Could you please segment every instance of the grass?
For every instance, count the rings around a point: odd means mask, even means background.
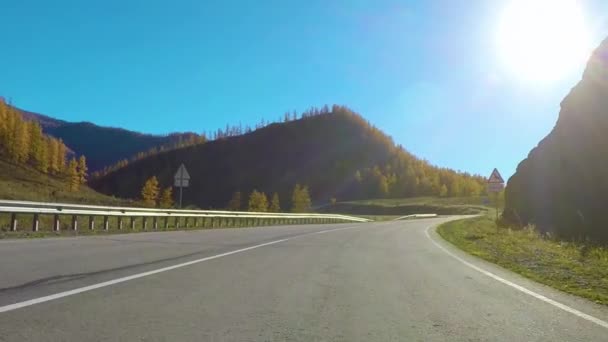
[[[438,227],[437,231],[443,238],[466,252],[509,269],[535,281],[545,284],[560,290],[592,300],[597,303],[608,305],[608,249],[604,247],[592,246],[578,243],[559,241],[542,236],[531,227],[520,230],[515,230],[504,228],[498,229],[494,220],[489,215],[475,218],[449,222]]]

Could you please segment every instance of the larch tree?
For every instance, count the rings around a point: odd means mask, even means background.
[[[78,170],[78,163],[73,157],[69,162],[67,168],[67,178],[69,189],[70,191],[74,192],[79,190],[80,186],[80,176]]]
[[[235,191],[237,192],[234,192],[231,199],[228,204],[227,209],[228,210],[233,211],[237,211],[241,210],[242,206],[242,195],[240,191]]]
[[[84,155],[82,155],[78,160],[78,169],[79,183],[81,184],[85,184],[87,180],[88,170],[86,163],[86,159]]]
[[[301,186],[298,184],[296,184],[293,191],[292,196],[292,204],[291,211],[295,213],[303,213],[311,211],[311,201],[309,191],[307,186]]]
[[[57,161],[56,161],[59,168],[60,173],[62,173],[66,170],[66,166],[67,146],[65,145],[61,139],[59,139],[58,142],[58,150]]]
[[[31,122],[30,125],[30,154],[29,158],[32,162],[35,168],[40,171],[44,173],[48,171],[47,147],[41,126],[36,122]]]
[[[141,196],[146,206],[151,207],[155,207],[159,198],[159,183],[157,177],[153,176],[146,181],[142,188],[141,192]]]
[[[265,194],[256,190],[252,190],[254,191],[250,194],[248,205],[248,211],[253,212],[267,212],[268,210],[268,202],[267,198]]]
[[[166,187],[162,192],[160,196],[159,203],[159,207],[164,208],[169,208],[173,207],[174,202],[173,198],[173,194],[172,187]]]
[[[446,185],[444,184],[442,184],[439,193],[440,198],[441,197],[446,197],[448,194],[448,190]]]
[[[48,152],[49,168],[50,173],[54,174],[58,174],[60,170],[59,159],[59,152],[60,154],[59,147],[59,140],[49,137],[47,139]]]
[[[275,192],[272,197],[271,202],[269,209],[270,212],[279,212],[281,211],[279,195]]]
[[[15,131],[15,141],[13,159],[15,162],[23,164],[27,161],[30,153],[30,136],[29,127],[28,123],[22,120],[18,120]]]

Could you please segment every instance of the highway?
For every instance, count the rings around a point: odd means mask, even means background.
[[[542,286],[496,266],[467,255],[441,240],[431,228],[449,218],[436,218],[393,222],[248,228],[177,232],[157,232],[87,237],[0,241],[0,341],[576,341],[608,341],[608,308]]]

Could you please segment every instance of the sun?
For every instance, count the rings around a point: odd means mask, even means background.
[[[575,0],[513,0],[505,9],[499,24],[498,35],[498,45],[501,57],[505,63],[517,77],[531,81],[553,81],[558,80],[574,70],[584,64],[590,53],[590,41],[581,7]]]

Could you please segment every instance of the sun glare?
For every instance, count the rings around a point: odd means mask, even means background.
[[[513,0],[504,10],[499,26],[498,41],[501,56],[512,71],[520,78],[532,81],[552,81],[557,80],[572,71],[586,61],[591,51],[589,35],[587,31],[582,10],[576,0]]]

